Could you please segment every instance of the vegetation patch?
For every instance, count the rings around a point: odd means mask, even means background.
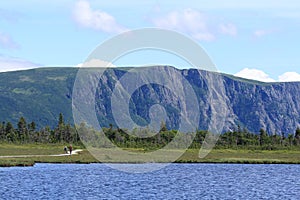
[[[0,166],[31,166],[35,163],[83,163],[106,162],[130,162],[139,163],[144,162],[143,157],[143,153],[155,151],[162,148],[171,142],[176,135],[180,134],[183,137],[181,142],[184,146],[191,143],[190,148],[175,162],[180,163],[234,163],[257,164],[280,164],[284,163],[295,164],[300,164],[300,130],[298,127],[294,134],[284,135],[270,135],[262,128],[259,135],[253,134],[245,130],[240,129],[222,134],[213,150],[203,159],[199,158],[199,151],[208,133],[207,131],[202,131],[198,130],[194,133],[181,133],[174,130],[168,130],[164,122],[161,125],[160,131],[154,134],[151,130],[147,129],[139,130],[133,130],[135,135],[141,134],[144,138],[133,136],[128,130],[117,128],[111,126],[102,130],[103,134],[89,127],[83,123],[77,126],[73,126],[65,122],[62,114],[60,114],[57,126],[52,129],[48,126],[37,130],[35,122],[27,123],[24,117],[20,118],[16,128],[9,122],[0,124]],[[114,145],[126,151],[141,154],[133,162],[130,158],[111,159],[117,157],[118,152],[113,150]],[[64,154],[63,147],[73,143],[74,149],[84,149],[79,155],[65,156],[50,156],[48,155]],[[181,147],[175,145],[166,152],[161,154],[161,157],[155,162],[171,162],[164,157],[168,154],[177,153]],[[81,141],[100,152],[100,157],[95,158],[85,149]],[[108,141],[104,141],[102,135],[104,134]]]

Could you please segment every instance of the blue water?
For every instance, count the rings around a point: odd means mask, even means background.
[[[300,199],[300,165],[246,165],[224,164],[173,164],[165,168],[158,171],[144,174],[133,174],[122,172],[112,169],[105,165],[101,164],[80,165],[78,164],[37,164],[33,167],[0,168],[0,199],[111,199]]]

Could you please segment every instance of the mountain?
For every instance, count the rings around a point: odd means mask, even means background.
[[[176,129],[180,126],[180,110],[199,118],[199,129],[208,129],[214,112],[223,113],[222,107],[226,107],[224,116],[224,127],[221,131],[231,130],[239,126],[257,134],[261,128],[266,129],[270,134],[293,133],[300,124],[300,82],[282,83],[264,83],[235,77],[230,75],[192,69],[181,70],[167,66],[156,66],[153,77],[160,84],[152,83],[144,84],[133,91],[129,99],[129,110],[130,116],[134,122],[140,125],[147,125],[151,120],[153,113],[149,112],[149,108],[155,108],[155,112],[166,116],[167,127]],[[73,124],[72,102],[73,87],[79,68],[59,68],[43,68],[20,71],[0,73],[0,121],[12,121],[16,125],[20,117],[24,116],[28,122],[33,121],[40,127],[48,125],[53,127],[57,124],[59,113],[63,113],[66,121]],[[97,86],[95,92],[95,109],[97,117],[101,126],[117,125],[116,119],[122,120],[121,116],[114,116],[112,109],[114,105],[111,100],[115,88],[119,88],[116,94],[121,103],[125,97],[120,96],[131,84],[138,86],[137,82],[128,80],[118,86],[118,81],[130,74],[141,81],[147,83],[149,76],[148,70],[152,67],[146,68],[112,68],[101,72],[103,76],[99,77],[97,73],[91,73],[87,75],[87,82],[97,80]],[[176,93],[180,92],[185,79],[195,93],[197,103],[200,111],[188,109],[188,102],[182,102]],[[82,88],[79,94],[82,99],[89,94],[89,88]],[[214,102],[214,96],[218,96],[221,102]],[[223,105],[214,109],[212,103]],[[73,109],[80,109],[75,102]],[[158,103],[161,107],[152,107]],[[165,107],[165,114],[160,108]],[[147,72],[137,76],[142,71]],[[127,108],[121,105],[119,109]],[[90,69],[90,73],[96,70]],[[198,108],[197,105],[191,108]]]

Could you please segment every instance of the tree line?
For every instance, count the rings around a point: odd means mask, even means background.
[[[202,130],[196,130],[195,133],[180,133],[175,130],[168,130],[164,122],[161,123],[160,130],[156,133],[147,128],[143,129],[134,129],[130,131],[121,128],[115,127],[111,124],[106,128],[102,128],[102,131],[111,142],[103,141],[99,132],[88,126],[84,123],[75,126],[64,122],[63,114],[59,114],[57,126],[52,129],[48,126],[42,128],[37,130],[35,122],[27,123],[25,118],[21,116],[15,128],[11,122],[3,122],[0,126],[0,142],[19,143],[66,143],[81,144],[79,135],[81,135],[83,140],[92,143],[91,145],[105,147],[105,142],[107,143],[107,147],[111,146],[110,142],[122,148],[132,148],[155,149],[161,148],[170,143],[178,134],[182,134],[182,144],[188,144],[191,142],[190,148],[200,148],[204,141],[208,131]],[[259,134],[252,133],[238,126],[235,130],[224,133],[220,135],[215,148],[230,148],[253,149],[267,149],[265,150],[281,149],[300,148],[300,128],[295,129],[295,133],[286,135],[270,134],[265,130],[261,129]]]
[[[79,143],[80,139],[74,126],[69,123],[65,123],[63,116],[60,112],[58,119],[58,123],[56,127],[52,129],[48,126],[42,128],[37,130],[35,122],[27,123],[25,117],[20,117],[16,127],[15,128],[11,122],[3,122],[0,125],[0,142],[19,143],[23,144],[26,143],[66,143],[64,142],[71,143]]]
[[[286,137],[284,133],[280,135],[274,134],[269,134],[265,129],[260,129],[259,134],[252,133],[245,129],[241,129],[239,126],[235,129],[237,130],[229,131],[219,135],[219,138],[216,144],[216,148],[252,149],[269,150],[283,149],[300,148],[300,128],[297,128],[294,134],[288,134]],[[167,130],[165,123],[162,122],[160,130],[156,135],[153,134],[150,130],[141,130],[145,133],[142,133],[143,138],[137,137],[127,134],[128,131],[122,129],[110,127],[111,128],[104,128],[103,130],[106,136],[116,145],[120,147],[127,148],[143,148],[154,149],[161,148],[166,145],[170,143],[177,134],[182,134],[175,130]],[[204,142],[206,137],[209,132],[205,130],[196,130],[196,133],[184,133],[183,136],[182,143],[188,143],[192,138],[192,142],[189,148],[197,149],[201,148],[201,147]],[[154,136],[150,137],[144,137],[148,135],[154,135]],[[133,130],[133,132],[137,130]]]

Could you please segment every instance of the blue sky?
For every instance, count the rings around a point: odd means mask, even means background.
[[[15,0],[0,2],[0,71],[5,71],[42,66],[75,66],[83,62],[92,50],[104,41],[123,31],[147,27],[158,27],[177,31],[190,37],[197,42],[205,49],[217,66],[219,71],[264,81],[300,81],[300,11],[300,2],[295,0],[262,0],[242,1],[234,0],[194,1],[190,0],[180,1],[141,1],[135,0],[123,1],[119,0],[105,1],[100,0],[62,1],[55,0],[49,1],[28,0],[26,3]],[[137,59],[132,63],[135,57],[140,58],[138,53],[116,64],[132,65],[153,64],[161,62],[178,66],[184,64],[166,56],[160,56],[153,54],[145,60]]]

